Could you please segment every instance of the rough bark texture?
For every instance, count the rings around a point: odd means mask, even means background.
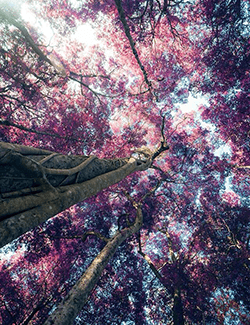
[[[79,313],[83,307],[86,302],[91,291],[97,283],[102,272],[116,251],[119,246],[123,241],[141,228],[143,220],[141,208],[139,206],[137,209],[137,216],[134,224],[129,227],[117,232],[108,242],[107,244],[99,254],[93,261],[84,274],[77,282],[63,301],[58,307],[55,311],[47,320],[43,325],[69,325],[73,324],[75,318]]]
[[[100,175],[116,169],[126,164],[129,159],[116,159],[110,160],[102,159],[98,159],[94,156],[77,156],[75,155],[69,156],[54,152],[16,145],[5,143],[0,143],[0,191],[2,198],[13,197],[32,193],[32,190],[38,192],[42,181],[41,178],[44,178],[43,184],[46,180],[54,187],[63,186],[86,181]],[[16,195],[14,193],[18,191]]]
[[[127,158],[110,160],[100,159],[92,156],[88,157],[84,156],[67,156],[44,150],[0,142],[0,247],[4,245],[65,209],[96,194],[103,189],[120,181],[135,171],[146,169],[148,164],[132,158]]]

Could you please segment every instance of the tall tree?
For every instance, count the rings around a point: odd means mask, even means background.
[[[77,203],[86,199],[96,194],[107,187],[120,181],[130,174],[136,171],[144,170],[150,167],[154,159],[162,152],[169,148],[167,144],[163,142],[160,148],[154,153],[147,150],[147,148],[142,148],[137,150],[137,157],[109,160],[99,159],[95,156],[67,156],[45,150],[17,145],[4,143],[0,143],[1,155],[0,165],[2,166],[0,179],[1,195],[2,199],[0,205],[1,215],[0,213],[1,220],[0,229],[2,246],[35,227],[49,218]]]

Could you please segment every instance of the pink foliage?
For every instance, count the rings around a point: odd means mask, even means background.
[[[222,194],[222,200],[224,201],[232,207],[236,207],[240,205],[240,199],[239,194],[238,196],[235,192],[231,191],[227,191]]]
[[[46,44],[42,29],[23,23],[37,46],[48,60],[40,57],[20,30],[4,20],[0,22],[1,43],[0,54],[0,137],[3,141],[44,148],[68,154],[96,155],[100,158],[128,157],[145,144],[151,151],[157,150],[164,138],[170,149],[157,157],[149,170],[135,173],[95,196],[70,208],[11,244],[12,250],[9,260],[6,255],[1,261],[0,292],[0,322],[6,325],[30,323],[43,324],[49,313],[66,294],[105,244],[97,238],[90,235],[83,244],[81,237],[85,231],[94,230],[109,238],[118,229],[134,222],[136,213],[131,200],[142,203],[144,223],[139,235],[133,235],[119,248],[102,275],[87,304],[78,316],[79,324],[135,323],[140,324],[172,324],[177,291],[180,290],[181,312],[187,324],[220,324],[227,322],[249,323],[249,271],[247,267],[249,260],[249,167],[250,163],[249,146],[249,42],[242,32],[249,24],[244,10],[237,11],[238,5],[246,1],[202,0],[191,3],[187,1],[115,1],[121,3],[131,38],[127,37],[114,0],[58,1],[26,0],[25,2],[37,18],[38,23],[44,20],[52,27],[54,33],[50,44]],[[84,37],[75,39],[76,27],[88,23],[95,29],[98,42],[90,47],[83,43]],[[179,107],[198,94],[206,99],[197,112],[183,113]],[[229,175],[233,179],[232,186],[236,190],[221,192]],[[230,153],[223,152],[218,156],[214,152],[223,145],[230,146]],[[138,251],[150,257],[151,265]],[[145,74],[151,85],[146,82]]]

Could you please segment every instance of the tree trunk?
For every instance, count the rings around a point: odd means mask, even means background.
[[[177,287],[175,288],[174,297],[173,314],[173,321],[174,325],[184,325],[183,307],[181,297],[181,292],[179,288]]]
[[[120,181],[133,172],[140,170],[145,170],[149,166],[148,162],[133,158],[126,158],[109,160],[99,159],[94,156],[68,156],[45,150],[35,148],[0,142],[0,248],[4,245],[62,211],[77,203],[82,201],[96,194],[102,190]]]
[[[102,272],[112,257],[115,253],[120,244],[124,241],[130,236],[141,228],[143,221],[142,211],[140,206],[137,206],[137,216],[134,224],[117,232],[108,242],[99,254],[93,261],[81,278],[77,282],[63,301],[47,320],[43,325],[69,325],[73,324],[74,320],[79,313],[82,309],[87,300],[89,295],[96,284],[97,283]]]

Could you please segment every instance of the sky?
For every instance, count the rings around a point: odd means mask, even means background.
[[[39,20],[39,22],[36,17],[32,11],[29,8],[27,4],[23,4],[22,7],[21,11],[21,15],[24,20],[24,21],[28,22],[36,28],[42,28],[42,30],[45,40],[46,43],[52,42],[53,45],[53,37],[54,33],[53,30],[48,22],[44,20],[43,21]],[[91,46],[98,43],[98,41],[96,37],[94,29],[89,24],[85,24],[79,25],[76,30],[74,37],[80,42],[86,45],[87,46]]]

